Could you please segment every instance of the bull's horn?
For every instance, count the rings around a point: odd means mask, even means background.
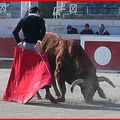
[[[99,96],[102,98],[106,99],[105,93],[103,91],[101,87],[98,87],[98,90],[97,88]]]
[[[115,88],[115,86],[111,80],[105,77],[101,76],[99,77],[98,78],[99,83],[100,82],[105,81],[111,85],[111,86]]]
[[[73,94],[73,90],[75,86],[84,82],[84,79],[78,79],[74,81],[71,85],[71,91]]]

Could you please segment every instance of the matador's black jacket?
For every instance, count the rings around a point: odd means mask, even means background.
[[[26,17],[21,19],[17,25],[13,32],[13,34],[17,42],[17,43],[21,42],[21,40],[19,34],[20,30],[24,31],[23,32],[24,37],[23,41],[27,42],[28,43],[33,44],[37,43],[38,40],[42,40],[45,34],[46,30],[45,23],[44,19],[33,14],[30,15]]]

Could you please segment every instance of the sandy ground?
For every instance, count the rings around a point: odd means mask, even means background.
[[[76,86],[73,94],[71,93],[70,92],[70,85],[66,84],[67,88],[66,98],[66,102],[62,103],[54,104],[44,99],[45,92],[46,91],[42,90],[39,91],[43,99],[41,100],[37,100],[37,98],[35,97],[27,104],[25,104],[25,105],[13,102],[10,102],[0,101],[0,118],[120,118],[120,74],[104,73],[98,73],[98,76],[105,76],[109,78],[115,85],[116,87],[114,88],[107,83],[105,82],[100,83],[100,85],[103,89],[105,93],[108,98],[106,99],[104,99],[100,98],[97,92],[96,93],[94,97],[94,101],[93,104],[89,104],[85,103],[85,102],[78,86]],[[9,77],[10,71],[10,69],[0,69],[0,96],[1,98],[3,94],[6,87],[7,82]],[[50,89],[54,96],[54,93],[53,88]]]

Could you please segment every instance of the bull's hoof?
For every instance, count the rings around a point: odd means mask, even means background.
[[[58,103],[58,99],[57,101],[51,94],[48,95],[47,96],[46,94],[45,99],[49,100],[53,103]]]
[[[60,102],[65,102],[65,98],[57,98],[57,101]]]

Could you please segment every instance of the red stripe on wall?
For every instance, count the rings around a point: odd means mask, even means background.
[[[14,48],[16,45],[17,44],[14,38],[0,38],[0,57],[6,57],[4,58],[9,57],[7,58],[11,57],[9,58],[13,57]]]

